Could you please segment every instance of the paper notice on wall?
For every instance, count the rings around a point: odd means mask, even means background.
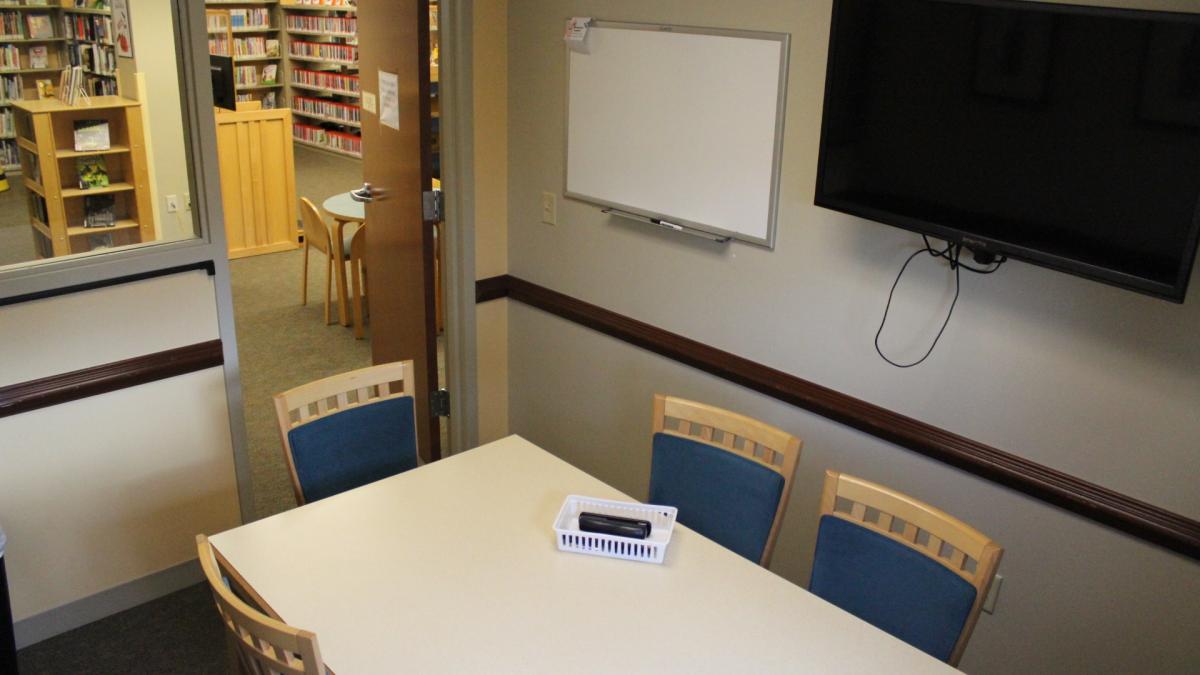
[[[586,54],[590,53],[590,45],[588,39],[588,29],[592,20],[590,17],[573,17],[566,20],[564,35],[564,41],[570,49],[577,52]]]
[[[378,78],[379,85],[378,100],[379,98],[380,122],[384,125],[399,130],[400,126],[399,93],[399,86],[398,75],[380,70]]]

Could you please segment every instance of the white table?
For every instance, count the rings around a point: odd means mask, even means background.
[[[338,675],[389,673],[836,673],[951,673],[953,669],[678,524],[663,566],[558,552],[552,525],[565,496],[573,493],[605,498],[630,499],[521,438],[513,436],[382,481],[211,537],[222,560],[285,622],[316,632],[326,665]]]

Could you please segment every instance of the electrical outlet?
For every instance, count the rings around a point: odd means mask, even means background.
[[[174,194],[165,196],[167,213],[177,213],[179,210],[179,200],[178,195],[172,195]]]
[[[542,222],[551,225],[557,225],[557,207],[555,194],[545,191],[542,195]]]
[[[987,595],[981,607],[982,611],[990,614],[994,614],[998,597],[1004,578],[1002,575],[996,574],[990,587]]]

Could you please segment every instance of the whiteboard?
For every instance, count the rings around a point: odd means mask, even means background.
[[[565,196],[769,247],[774,246],[789,41],[788,34],[593,21],[587,37],[589,54],[569,50]]]

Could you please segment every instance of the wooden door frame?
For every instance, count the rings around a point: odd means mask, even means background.
[[[443,457],[475,447],[478,443],[477,347],[476,342],[474,165],[472,0],[439,0],[440,62],[439,69],[441,168],[446,207],[443,235],[443,288],[445,311],[446,387],[451,391],[451,408],[449,420],[449,447],[443,448]]]

